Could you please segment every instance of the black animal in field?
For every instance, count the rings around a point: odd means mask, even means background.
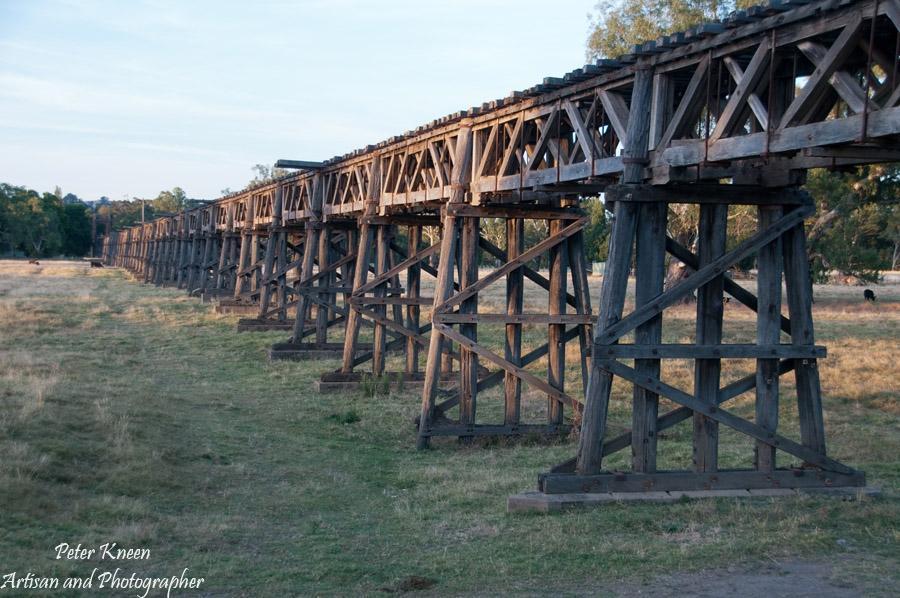
[[[36,265],[40,265],[39,261],[36,259],[29,259],[28,262],[30,264]]]
[[[876,296],[872,290],[870,289],[865,289],[864,292],[864,298],[866,301],[875,302],[876,300]]]

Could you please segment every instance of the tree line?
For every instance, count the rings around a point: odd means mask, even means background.
[[[0,182],[0,254],[39,257],[63,256],[79,257],[91,254],[92,244],[112,230],[124,228],[168,214],[173,214],[197,204],[198,200],[189,199],[181,188],[176,187],[170,191],[162,191],[152,200],[126,200],[112,201],[105,197],[95,201],[85,201],[70,193],[64,195],[58,186],[53,192],[43,192]]]
[[[815,201],[816,213],[807,223],[809,257],[814,278],[823,282],[834,272],[863,281],[877,280],[880,271],[900,268],[900,164],[882,164],[830,171],[822,169],[810,171],[805,187]],[[587,59],[610,58],[629,53],[633,45],[691,28],[701,23],[721,19],[734,10],[758,4],[758,0],[599,0],[595,8],[586,45]],[[695,243],[699,211],[696,206],[677,205],[669,207],[668,234],[690,248]],[[597,205],[590,207],[591,219],[586,242],[589,260],[600,261],[606,260],[608,214]],[[756,209],[750,206],[732,206],[729,213],[729,247],[732,247],[756,231]],[[753,268],[753,257],[740,264],[745,268]]]
[[[41,193],[35,190],[0,182],[0,255],[24,255],[30,257],[68,256],[79,257],[100,251],[99,241],[112,230],[118,230],[198,206],[205,200],[190,199],[181,187],[161,191],[154,199],[138,199],[110,200],[107,196],[88,202],[71,193],[64,194],[58,186],[51,192]],[[286,170],[257,163],[251,170],[254,174],[249,186],[266,183],[289,174]],[[222,196],[232,193],[232,189],[222,189]]]
[[[51,192],[40,193],[22,186],[0,183],[0,255],[24,255],[30,257],[68,256],[79,257],[100,251],[100,240],[111,231],[119,230],[200,205],[204,200],[189,198],[181,187],[161,191],[154,199],[138,199],[110,200],[107,196],[93,201],[85,201],[71,193],[64,194],[58,186]],[[286,170],[257,163],[251,169],[254,175],[248,185],[252,186],[269,182],[290,174]],[[220,193],[224,196],[233,192],[227,188]]]
[[[80,201],[65,200],[61,193],[42,193],[0,182],[0,251],[11,254],[19,251],[30,257],[57,255],[82,256],[89,251],[91,244],[91,218],[88,206]]]
[[[858,167],[846,172],[812,171],[805,187],[816,203],[817,213],[807,222],[810,261],[816,281],[825,281],[832,272],[864,281],[876,281],[881,271],[900,269],[900,164]],[[198,205],[199,200],[189,199],[180,187],[161,192],[152,200],[112,201],[105,197],[95,202],[85,202],[72,194],[63,195],[58,188],[52,193],[42,193],[0,182],[0,253],[41,257],[61,255],[82,256],[90,254],[92,239],[102,238],[110,226],[114,231]],[[582,205],[590,219],[585,231],[585,249],[589,261],[605,261],[608,250],[610,216],[600,198],[584,198]],[[672,205],[668,222],[669,235],[688,247],[695,245],[699,212],[696,205]],[[752,206],[731,206],[729,216],[729,248],[755,233],[756,213]],[[499,247],[505,247],[505,223],[499,219],[484,219],[481,224],[483,236]],[[547,236],[547,222],[528,219],[525,229],[526,246],[534,245]],[[425,230],[426,242],[436,243],[439,230]],[[752,256],[739,265],[745,269],[755,267]],[[487,263],[493,258],[483,256]]]

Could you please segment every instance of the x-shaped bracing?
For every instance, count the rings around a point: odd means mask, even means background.
[[[592,352],[592,358],[599,369],[629,381],[638,387],[665,397],[682,406],[656,419],[657,431],[668,428],[696,413],[734,429],[767,445],[784,451],[822,469],[842,473],[854,473],[853,469],[810,448],[777,434],[721,408],[721,404],[756,387],[756,374],[747,376],[718,390],[715,404],[706,403],[687,393],[663,382],[656,376],[643,374],[617,360],[614,356],[628,357],[628,348],[638,349],[641,345],[616,345],[621,337],[660,314],[663,310],[724,273],[727,269],[795,227],[802,226],[803,220],[813,212],[813,206],[805,205],[787,213],[778,220],[706,265],[699,267],[698,257],[669,237],[666,242],[667,251],[696,270],[683,281],[637,309],[624,318],[599,331]],[[745,305],[756,311],[758,302],[754,295],[725,277],[724,290]],[[815,347],[797,347],[795,352],[785,351],[792,358],[779,361],[777,372],[779,376],[792,370],[794,362],[801,355],[814,358],[817,354]],[[605,456],[631,445],[631,431],[626,433],[603,443],[601,456]],[[576,458],[556,466],[555,472],[571,471],[575,466]],[[780,329],[790,334],[791,321],[781,315]],[[730,346],[721,344],[721,357],[727,357]],[[659,346],[660,357],[665,357],[666,347]]]
[[[561,390],[525,370],[524,366],[546,354],[547,344],[522,357],[520,366],[500,356],[452,328],[451,323],[461,323],[465,317],[451,312],[451,310],[516,269],[525,268],[525,274],[531,273],[530,278],[546,283],[546,280],[525,265],[584,229],[588,218],[579,218],[555,234],[543,240],[502,265],[483,278],[468,286],[435,307],[432,319],[435,331],[458,343],[463,347],[492,363],[508,373],[544,392],[550,397],[570,407],[577,412],[581,412],[582,404]],[[499,321],[513,321],[516,317],[534,322],[540,320],[544,323],[563,321],[564,317],[541,314],[520,314],[514,315],[496,314]],[[448,409],[458,402],[458,396],[440,404],[441,411]],[[484,382],[486,388],[493,384],[491,377],[500,373],[494,372],[479,382],[479,391]],[[564,343],[577,337],[577,328],[564,333]],[[487,321],[492,314],[479,314],[471,316],[473,321]],[[574,314],[572,319],[582,318],[585,323],[590,323],[590,314]],[[501,250],[483,239],[478,242],[483,247],[487,246],[502,254]]]

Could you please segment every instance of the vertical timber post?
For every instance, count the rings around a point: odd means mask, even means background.
[[[276,286],[276,295],[275,300],[278,306],[278,320],[281,322],[287,322],[287,283],[288,253],[287,240],[288,234],[284,225],[284,220],[282,217],[281,226],[278,232],[278,236],[276,248],[277,254],[275,269],[278,274],[277,279],[274,283]]]
[[[255,240],[252,230],[253,225],[254,203],[254,198],[251,194],[246,200],[243,223],[241,241],[240,254],[234,292],[234,299],[239,299],[248,286],[248,272],[251,262],[251,245]]]
[[[226,225],[222,235],[222,241],[219,262],[216,277],[215,289],[219,290],[227,288],[227,279],[225,275],[225,269],[229,262],[229,257],[232,251],[233,237],[234,233],[233,229],[234,225],[234,208],[232,204],[228,204],[226,208]]]
[[[548,311],[550,315],[564,315],[566,311],[566,287],[568,248],[568,239],[560,242],[549,249],[549,278]],[[548,328],[548,365],[547,380],[549,384],[560,391],[564,391],[565,371],[565,346],[564,337],[566,324],[549,323]],[[559,427],[564,421],[563,404],[553,396],[547,396],[548,423]],[[560,219],[551,219],[548,224],[548,233],[550,237],[556,236],[564,227],[564,221]]]
[[[618,201],[614,209],[614,223],[610,244],[608,263],[602,286],[600,312],[598,321],[597,334],[621,319],[627,286],[636,222],[636,209],[634,202]],[[591,373],[585,399],[578,453],[576,460],[576,471],[582,475],[592,475],[600,472],[602,461],[602,450],[613,374],[602,369],[596,356],[591,362]],[[624,166],[623,183],[642,183],[648,154],[649,123],[653,73],[651,68],[647,67],[636,70],[623,155]]]
[[[507,371],[504,375],[504,424],[509,425],[518,425],[521,417],[521,382],[520,378]],[[517,315],[522,313],[524,300],[524,274],[521,267],[509,272],[506,280],[507,302],[506,311],[508,315]],[[524,249],[524,219],[518,218],[511,218],[506,221],[507,250],[506,260],[511,261],[520,255]],[[516,366],[521,366],[522,344],[522,323],[517,323],[506,323],[505,354],[505,359]]]
[[[591,307],[589,283],[587,276],[587,265],[584,246],[584,231],[579,231],[568,240],[569,259],[575,302],[576,313],[587,315],[591,314]],[[582,382],[582,389],[586,390],[588,386],[590,367],[590,360],[588,356],[590,348],[592,326],[588,324],[579,326],[579,345],[581,357],[580,361]]]
[[[249,291],[253,294],[257,291],[260,278],[259,256],[260,244],[259,234],[256,228],[255,215],[254,213],[252,223],[250,249],[250,265],[251,269],[249,273]]]
[[[199,237],[201,233],[200,231],[199,216],[197,213],[198,218],[195,219],[195,225],[193,229],[190,233],[190,240],[187,264],[187,278],[186,289],[189,294],[192,292],[197,278],[197,268],[199,248],[200,241]]]
[[[460,122],[451,175],[451,190],[442,225],[440,259],[434,294],[434,306],[437,307],[448,299],[453,290],[453,275],[457,241],[457,222],[451,208],[464,203],[471,175],[472,161],[472,121],[467,119]],[[442,369],[443,337],[433,321],[433,327],[429,340],[429,350],[427,358],[417,441],[417,448],[423,449],[429,446],[429,438],[426,434],[431,424]]]
[[[421,276],[421,262],[416,262],[407,269],[407,297],[417,300],[420,296]],[[414,338],[409,336],[406,343],[406,358],[405,373],[414,374],[418,372],[419,345]],[[422,230],[420,225],[408,226],[407,254],[411,257],[418,253]],[[418,303],[412,302],[407,305],[406,312],[406,328],[418,332],[420,325],[420,307]]]
[[[780,336],[782,289],[782,243],[780,236],[760,249],[757,258],[758,303],[757,318],[757,344],[772,345],[780,343]],[[756,423],[769,432],[774,434],[777,430],[779,401],[779,359],[758,359],[756,371]],[[756,464],[759,471],[772,472],[776,464],[776,455],[775,448],[757,440],[756,447]],[[782,206],[761,206],[758,211],[758,225],[760,230],[764,230],[779,220],[783,214]]]
[[[783,234],[784,273],[791,329],[791,341],[792,345],[811,346],[815,344],[812,310],[812,287],[806,248],[806,234],[802,223]],[[826,447],[819,375],[815,359],[795,360],[795,377],[797,393],[799,419],[802,444],[822,455],[826,454]]]
[[[462,426],[474,426],[477,406],[477,392],[478,358],[476,353],[460,344],[460,384],[459,421]],[[480,218],[466,217],[460,221],[460,291],[464,290],[478,281],[478,241],[480,234]],[[462,302],[459,307],[459,313],[477,315],[478,307],[478,293]],[[460,334],[477,343],[477,323],[460,323],[459,328]],[[471,442],[472,436],[461,436],[460,440],[465,443]]]
[[[259,305],[258,318],[262,319],[268,315],[272,294],[272,285],[276,283],[275,279],[276,257],[278,253],[279,240],[283,230],[282,223],[283,190],[281,184],[277,184],[275,192],[272,219],[270,225],[262,272],[262,284]]]
[[[213,205],[207,209],[208,221],[205,227],[204,238],[205,236],[204,256],[201,264],[201,268],[200,272],[201,276],[200,287],[201,293],[205,292],[208,287],[210,281],[210,277],[214,274],[214,267],[213,256],[215,255],[217,236],[216,228],[217,224],[216,213],[217,207]]]
[[[332,295],[329,288],[333,286],[333,274],[328,274],[320,277],[317,285],[324,290],[318,294],[318,300],[316,304],[316,343],[323,344],[327,342],[327,327],[329,316],[329,309],[324,306],[332,304]],[[332,241],[330,231],[327,225],[319,232],[318,247],[318,270],[320,274],[329,267]]]
[[[667,213],[668,209],[666,202],[641,202],[638,212],[638,224],[636,233],[635,264],[635,308],[647,304],[663,291],[665,267],[665,248]],[[657,440],[658,395],[635,385],[633,392],[632,427],[632,467],[635,472],[651,473],[656,471]],[[662,339],[662,313],[635,329],[635,344],[660,344]],[[638,375],[660,377],[660,359],[636,359],[635,368]]]
[[[375,277],[381,277],[388,269],[388,256],[391,233],[389,225],[378,224],[375,236]],[[372,372],[375,377],[381,377],[384,373],[385,367],[386,333],[385,325],[377,319],[374,324]],[[390,281],[382,281],[374,291],[374,296],[383,299],[386,295],[386,287]],[[386,317],[386,305],[382,303],[374,306],[373,310],[382,318]]]
[[[718,276],[697,290],[696,321],[696,344],[715,344],[721,343],[724,307],[723,302],[724,276]],[[699,266],[703,267],[725,253],[727,234],[727,205],[716,204],[708,205],[700,205],[698,253]],[[696,472],[715,472],[718,467],[718,423],[699,413],[693,413],[693,464]],[[695,364],[695,398],[703,403],[716,405],[720,381],[721,359],[696,359]]]
[[[380,199],[381,185],[381,157],[376,155],[373,160],[367,188],[365,206],[359,230],[357,252],[352,285],[354,291],[362,287],[366,282],[369,269],[374,233],[370,220],[377,212]],[[361,324],[361,315],[354,307],[352,301],[346,305],[347,310],[347,318],[341,372],[346,373],[352,372],[358,342],[359,332]]]
[[[318,249],[317,240],[322,228],[321,217],[321,209],[324,190],[324,178],[319,174],[313,175],[311,206],[311,217],[306,221],[302,260],[298,288],[299,292],[297,302],[292,338],[293,343],[301,343],[305,335],[306,323],[311,302],[311,297],[308,293],[310,289],[304,288],[306,283],[313,275],[315,256]]]

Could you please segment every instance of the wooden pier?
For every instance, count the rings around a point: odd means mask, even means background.
[[[178,214],[119,231],[104,240],[105,263],[130,269],[139,280],[218,300],[220,311],[247,314],[242,329],[284,329],[287,338],[273,347],[272,358],[333,358],[340,367],[321,376],[320,389],[347,389],[367,378],[385,378],[419,393],[418,445],[425,449],[437,436],[454,436],[466,443],[479,436],[558,435],[578,430],[578,454],[539,476],[541,494],[721,491],[865,486],[865,475],[827,455],[818,364],[827,351],[815,343],[804,222],[815,210],[802,188],[808,170],[900,160],[900,86],[898,82],[900,0],[773,0],[770,4],[734,13],[730,18],[638,45],[627,55],[590,64],[527,89],[439,119],[405,134],[321,163],[295,163],[297,173]],[[581,201],[602,194],[613,217],[608,261],[599,298],[589,296]],[[689,419],[693,428],[693,459],[676,472],[657,468],[660,432]],[[665,311],[696,293],[696,328],[692,343],[663,344]],[[720,425],[754,440],[753,468],[725,471],[718,463]],[[725,296],[757,312],[757,334],[740,344],[723,342]],[[684,247],[666,233],[670,205],[697,203],[700,215],[697,248]],[[614,438],[606,430],[613,381],[633,387],[631,430]],[[729,209],[750,205],[758,214],[758,231],[734,247],[726,246]],[[796,434],[779,427],[780,377],[794,377],[801,428]],[[663,362],[674,359],[694,360],[694,387],[679,388],[665,381]],[[754,295],[728,278],[729,268],[754,255],[758,266],[758,292]],[[750,360],[756,372],[723,385],[724,360]],[[746,393],[755,393],[755,416],[748,420],[729,410],[729,402]],[[683,261],[691,275],[665,289],[666,259]],[[630,471],[604,470],[604,458],[622,449],[632,452]],[[478,302],[490,285],[505,285],[506,303],[499,309]],[[524,417],[525,389],[544,397],[539,419]],[[522,331],[531,326],[546,331],[546,342],[526,348]],[[546,223],[546,237],[526,245],[525,223]],[[625,314],[626,285],[633,266],[636,287],[635,308]],[[503,222],[504,239],[484,237],[482,222]],[[486,399],[502,401],[494,422],[478,411]],[[577,384],[566,383],[567,354],[578,364]],[[545,295],[525,299],[525,280]],[[499,343],[484,331],[503,326]],[[499,399],[483,397],[494,387],[503,389]],[[660,397],[678,406],[663,413]],[[540,259],[549,266],[546,275],[533,266]]]

